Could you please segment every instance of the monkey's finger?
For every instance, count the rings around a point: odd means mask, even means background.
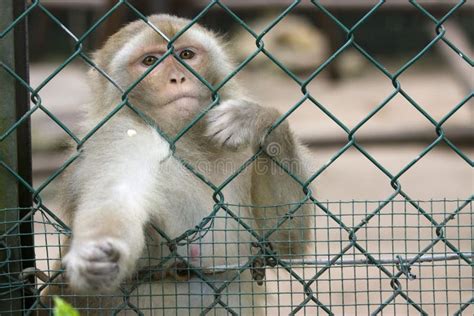
[[[110,277],[111,275],[114,276],[119,273],[119,265],[115,263],[109,263],[111,262],[106,263],[102,262],[89,262],[84,268],[82,271],[85,274],[97,276]]]
[[[102,262],[117,262],[120,258],[120,251],[109,242],[97,244],[96,245],[81,249],[80,257],[87,261]]]
[[[100,246],[99,247],[108,257],[111,261],[116,262],[119,260],[120,256],[120,252],[113,246],[111,242],[107,242],[103,244],[98,245]]]
[[[209,122],[213,122],[217,121],[220,117],[226,114],[227,113],[220,108],[213,108],[207,115],[207,121]]]
[[[212,131],[224,129],[228,128],[230,122],[235,122],[231,116],[227,114],[223,114],[222,116],[217,119],[212,121],[208,121],[208,125],[207,130],[212,132]]]

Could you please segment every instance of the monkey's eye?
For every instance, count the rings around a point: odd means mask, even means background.
[[[194,57],[195,55],[196,54],[192,51],[188,49],[184,49],[184,50],[180,52],[179,57],[183,59],[190,59]]]
[[[146,66],[150,66],[154,64],[158,59],[157,57],[150,55],[148,56],[147,56],[142,60],[142,64]]]

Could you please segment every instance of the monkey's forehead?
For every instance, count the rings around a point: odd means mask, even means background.
[[[187,26],[192,24],[192,28],[200,31],[206,33],[213,33],[207,29],[199,24],[195,23],[188,19],[166,14],[159,14],[157,15],[152,15],[148,17],[148,22],[153,25],[160,28],[161,31],[169,36],[173,36]]]
[[[166,48],[168,44],[168,39],[171,39],[185,28],[191,22],[185,19],[167,15],[157,15],[149,17],[148,22],[153,25],[156,29],[140,20],[128,25],[117,33],[117,39],[112,36],[107,46],[111,45],[115,46],[114,53],[114,57],[110,66],[118,66],[122,63],[127,62],[145,52],[149,48],[159,47]],[[218,44],[213,33],[199,25],[195,24],[178,37],[173,44],[175,47],[180,46],[198,46],[206,50],[218,46]],[[168,38],[164,38],[160,33],[164,34]]]
[[[176,34],[186,27],[192,24],[191,29],[197,32],[207,33],[208,36],[212,36],[211,32],[205,28],[198,24],[194,23],[190,20],[170,15],[164,14],[154,15],[148,17],[148,22],[157,28],[161,32],[166,35],[169,39],[173,38]]]

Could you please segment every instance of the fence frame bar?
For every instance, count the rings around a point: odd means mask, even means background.
[[[32,194],[27,188],[9,174],[4,168],[0,173],[0,183],[5,184],[0,192],[3,197],[0,201],[0,209],[5,208],[10,210],[3,210],[2,217],[13,217],[19,219],[24,218],[18,228],[17,244],[19,250],[11,256],[20,257],[21,261],[15,269],[19,272],[24,269],[35,266],[34,236],[33,231]],[[11,167],[28,184],[32,185],[32,162],[30,117],[16,128],[14,133],[2,141],[1,160]],[[28,112],[30,106],[28,89],[17,80],[14,79],[4,70],[0,80],[2,81],[0,107],[2,114],[0,129],[6,130]],[[2,60],[8,61],[9,67],[13,68],[16,74],[23,79],[25,83],[29,83],[29,66],[27,32],[27,16],[18,22],[13,31],[2,40],[3,44],[1,50]],[[15,20],[19,15],[25,11],[27,5],[25,0],[10,0],[1,2],[0,16],[2,21],[0,29],[4,28]],[[24,299],[21,301],[12,300],[8,306],[0,306],[0,310],[10,311],[11,304],[21,304],[23,309],[27,310],[35,302],[35,298],[27,288],[23,288],[23,294],[16,290],[11,292],[12,298],[17,294]],[[1,227],[1,233],[6,231],[11,227]]]
[[[34,214],[29,212],[33,204],[32,193],[24,186],[19,184],[18,193],[18,199],[20,210],[19,218],[23,218],[30,213],[29,218],[20,224],[22,264],[22,269],[30,268],[35,266],[34,229],[33,225],[34,221]],[[28,184],[32,185],[32,159],[31,136],[31,120],[29,118],[17,128],[17,158],[18,162],[17,167],[18,173]],[[15,27],[14,34],[15,66],[15,70],[18,75],[23,78],[25,82],[29,84],[29,65],[28,42],[28,16]],[[15,96],[17,121],[30,110],[30,95],[28,89],[18,81],[15,81]],[[15,19],[26,10],[27,6],[26,0],[20,1],[13,1],[13,11]],[[35,302],[35,298],[29,293],[24,293],[24,310],[28,310]],[[35,281],[31,279],[31,285]]]

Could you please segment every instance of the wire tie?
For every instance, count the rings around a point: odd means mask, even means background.
[[[416,275],[412,273],[411,272],[411,268],[407,261],[403,259],[400,255],[397,255],[396,257],[398,261],[397,263],[397,267],[401,273],[402,272],[409,280],[414,280],[416,279]]]

